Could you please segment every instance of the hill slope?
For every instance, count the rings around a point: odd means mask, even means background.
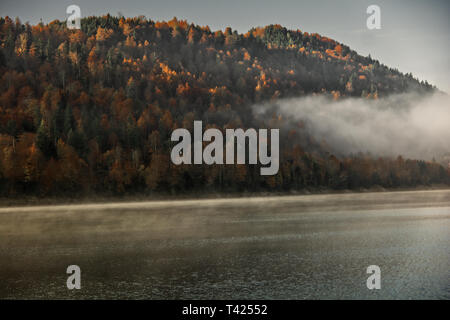
[[[196,166],[174,166],[170,161],[170,133],[177,127],[192,128],[193,120],[202,120],[206,126],[219,128],[282,127],[284,119],[275,113],[268,118],[255,118],[251,106],[258,102],[315,94],[328,95],[335,99],[354,96],[370,99],[407,91],[430,92],[435,89],[427,83],[389,68],[370,58],[361,56],[345,45],[317,34],[289,30],[277,25],[253,29],[243,35],[228,28],[222,33],[174,19],[168,22],[156,22],[139,18],[126,19],[109,16],[83,18],[81,30],[68,30],[64,22],[54,21],[49,24],[32,26],[5,18],[0,18],[0,146],[1,192],[5,195],[26,193],[43,194],[74,192],[122,192],[221,190],[287,190],[311,187],[348,188],[368,187],[376,184],[388,187],[450,182],[450,172],[435,163],[398,159],[372,159],[368,157],[338,158],[325,152],[299,124],[297,129],[280,131],[282,140],[291,142],[282,144],[280,172],[274,177],[260,177],[258,165]]]

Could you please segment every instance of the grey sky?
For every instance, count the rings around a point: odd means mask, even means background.
[[[316,32],[346,44],[363,55],[369,54],[389,66],[398,68],[402,72],[412,72],[414,76],[427,81],[450,93],[450,57],[449,52],[450,46],[449,25],[450,1],[446,0],[311,0],[183,0],[164,0],[160,1],[144,0],[44,0],[36,1],[14,0],[0,0],[0,16],[18,17],[24,22],[37,23],[42,19],[45,23],[55,19],[65,20],[66,16],[65,12],[67,5],[74,4],[80,5],[82,16],[110,14],[115,15],[119,12],[128,17],[142,15],[155,20],[168,20],[174,16],[201,25],[208,25],[214,30],[230,26],[240,32],[246,32],[252,27],[278,23],[288,28],[311,32]],[[381,9],[381,30],[367,30],[366,25],[366,8],[371,4],[378,4]]]

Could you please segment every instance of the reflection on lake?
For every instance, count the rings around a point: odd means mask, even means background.
[[[0,298],[44,298],[195,299],[316,299],[321,298],[450,299],[450,190],[297,196],[184,201],[119,203],[66,206],[0,208]],[[366,286],[366,267],[373,264],[381,267],[382,290],[368,290]],[[66,287],[66,267],[73,264],[80,266],[82,289],[69,291]]]

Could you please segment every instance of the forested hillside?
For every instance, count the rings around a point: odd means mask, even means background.
[[[260,102],[316,94],[326,95],[333,99],[344,99],[351,96],[373,99],[410,90],[426,93],[435,90],[431,85],[383,65],[369,57],[360,56],[345,45],[323,36],[300,31],[290,31],[278,25],[256,28],[242,35],[232,30],[216,31],[175,19],[167,22],[156,22],[142,18],[122,18],[109,16],[82,18],[80,30],[68,30],[65,22],[55,21],[33,26],[6,18],[0,18],[0,193],[5,196],[27,194],[46,195],[102,193],[112,194],[160,192],[243,191],[283,191],[322,187],[337,189],[351,189],[374,186],[395,187],[450,183],[450,171],[435,162],[402,159],[401,155],[393,159],[362,155],[344,157],[331,154],[304,129],[301,122],[285,126],[290,121],[275,113],[257,118],[250,107]],[[226,128],[280,128],[280,170],[276,176],[260,176],[259,165],[175,165],[170,162],[171,132],[180,127],[191,129],[195,120],[202,120],[205,127]]]

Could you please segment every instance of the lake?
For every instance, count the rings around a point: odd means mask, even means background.
[[[141,202],[0,208],[0,298],[43,299],[336,299],[450,299],[450,190],[384,192],[202,200],[158,201]],[[66,285],[68,265],[78,265],[81,269],[81,290],[68,290]],[[370,264],[381,268],[381,289],[369,290],[365,284],[369,275],[365,271]]]

